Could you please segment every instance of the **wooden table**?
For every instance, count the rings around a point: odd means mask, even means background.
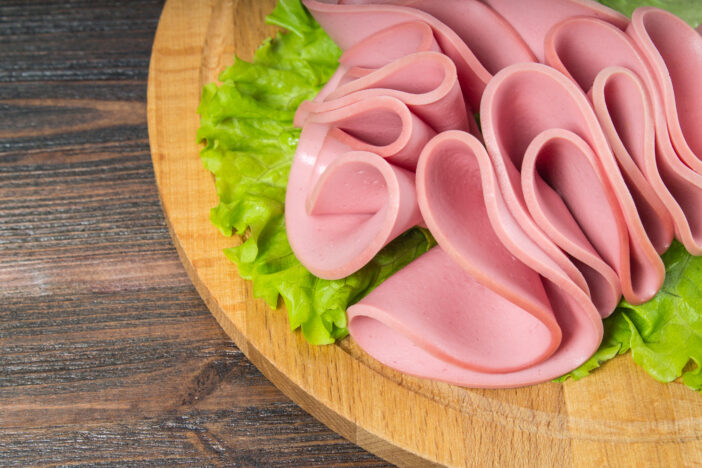
[[[160,1],[77,0],[71,3],[16,0],[0,1],[0,466],[71,465],[324,465],[385,466],[384,462],[349,443],[312,418],[270,384],[221,331],[189,281],[173,248],[161,211],[150,160],[145,111],[147,73],[152,42],[162,5]]]

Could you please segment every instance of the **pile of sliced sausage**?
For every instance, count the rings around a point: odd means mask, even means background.
[[[645,302],[658,292],[666,275],[660,256],[676,237],[695,256],[702,251],[702,36],[680,19],[657,8],[638,8],[630,19],[591,0],[364,0],[333,2],[305,0],[306,7],[343,51],[339,69],[315,100],[301,104],[294,123],[303,129],[290,174],[286,203],[286,228],[295,255],[314,275],[329,279],[343,278],[363,267],[389,242],[414,225],[427,226],[439,244],[390,278],[348,311],[349,329],[354,340],[375,359],[404,373],[471,387],[514,387],[550,380],[573,370],[592,355],[602,340],[602,318],[611,314],[622,296],[633,305]]]

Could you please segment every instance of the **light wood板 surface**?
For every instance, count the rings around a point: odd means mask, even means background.
[[[215,80],[219,71],[232,61],[233,52],[248,59],[262,39],[274,31],[263,24],[263,16],[274,8],[274,0],[207,1],[169,0],[162,15],[153,49],[149,80],[148,117],[152,156],[162,204],[176,247],[194,284],[225,331],[260,370],[284,392],[321,421],[351,441],[388,460],[401,465],[417,465],[431,462],[455,466],[676,466],[699,466],[702,461],[702,397],[680,383],[660,384],[635,365],[629,356],[617,358],[584,380],[562,384],[549,383],[521,389],[493,390],[466,389],[402,375],[369,359],[349,338],[334,346],[314,347],[306,344],[300,333],[290,333],[285,312],[271,309],[252,297],[250,285],[237,276],[236,269],[221,252],[236,241],[222,236],[208,221],[209,209],[217,203],[212,177],[202,166],[194,136],[198,125],[197,107],[202,83]]]
[[[174,247],[160,205],[149,148],[146,113],[147,78],[152,45],[164,1],[155,0],[49,0],[1,0],[0,5],[0,467],[115,467],[384,466],[388,464],[344,439],[313,418],[272,385],[241,352],[219,326],[191,283]]]

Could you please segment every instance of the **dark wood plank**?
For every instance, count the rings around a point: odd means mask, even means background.
[[[156,1],[83,1],[61,2],[6,0],[0,3],[0,370],[0,465],[155,466],[353,465],[383,467],[385,463],[331,432],[274,388],[220,330],[187,278],[172,245],[159,204],[149,154],[145,112],[147,70],[152,39],[163,3]]]

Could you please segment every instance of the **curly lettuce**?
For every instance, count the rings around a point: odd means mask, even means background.
[[[680,243],[675,242],[663,256],[666,267],[666,277],[662,288],[653,299],[641,305],[635,306],[623,301],[613,315],[604,320],[605,333],[603,341],[596,353],[581,366],[558,380],[562,381],[571,378],[577,380],[587,375],[606,361],[620,354],[630,351],[635,362],[660,382],[670,382],[682,376],[682,381],[693,390],[702,391],[702,279],[702,257],[691,256]]]
[[[301,132],[292,125],[295,111],[302,101],[313,98],[337,68],[340,50],[297,0],[280,0],[266,21],[289,31],[262,42],[251,63],[238,59],[219,76],[221,85],[211,83],[204,86],[198,111],[202,119],[196,138],[205,145],[200,154],[203,164],[213,175],[220,202],[210,213],[211,222],[226,236],[241,235],[244,242],[225,250],[226,257],[236,264],[241,277],[252,281],[254,295],[276,308],[281,297],[286,307],[291,329],[299,329],[311,344],[330,344],[347,335],[346,308],[359,300],[385,279],[433,246],[433,240],[427,231],[417,228],[408,231],[386,247],[366,266],[347,278],[333,281],[320,279],[309,273],[295,257],[289,245],[284,225],[284,199],[290,166]]]

